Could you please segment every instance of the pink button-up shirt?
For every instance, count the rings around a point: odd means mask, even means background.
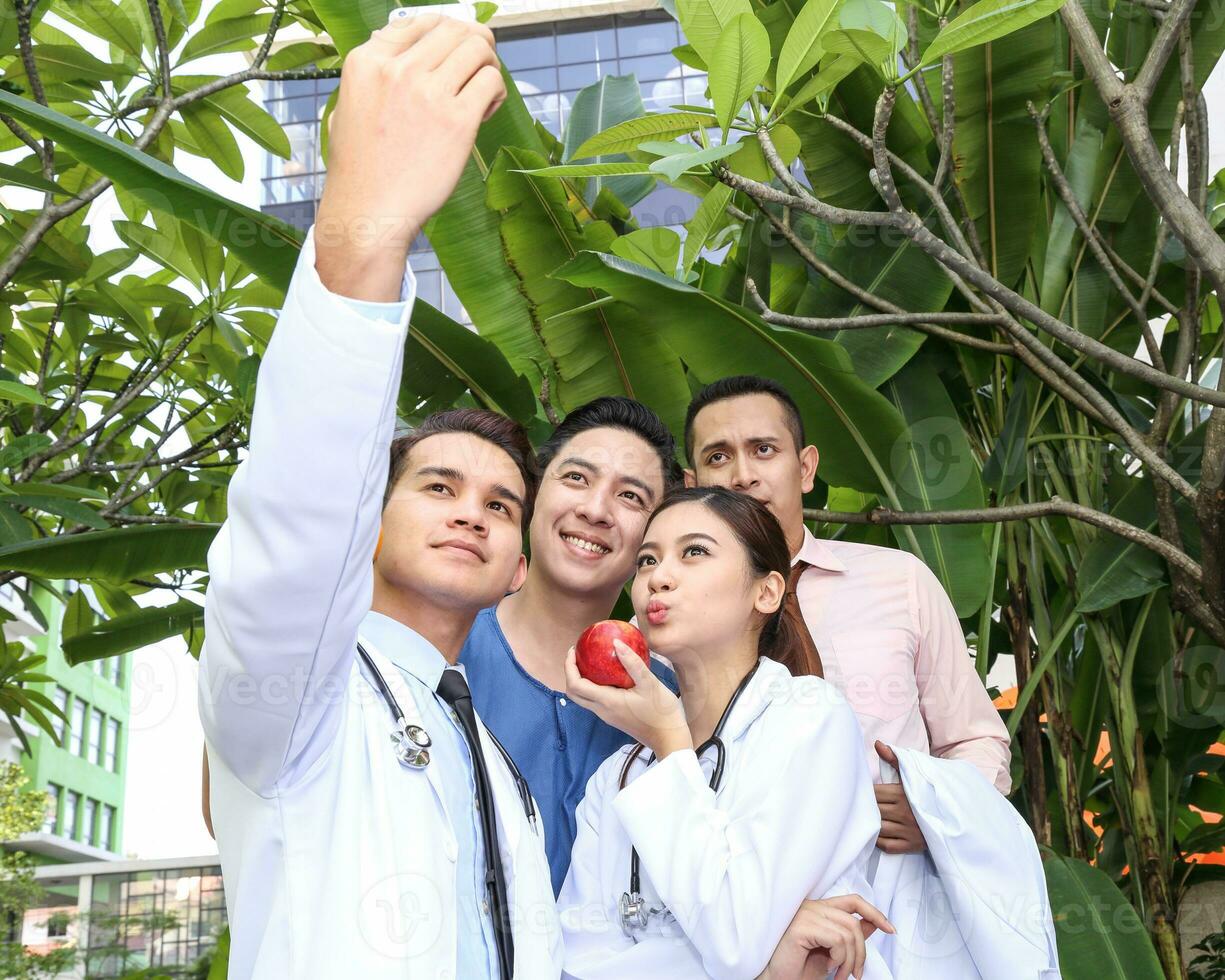
[[[977,674],[955,611],[938,579],[922,561],[905,551],[864,544],[817,539],[807,528],[798,558],[812,564],[800,577],[796,593],[804,618],[821,656],[825,678],[843,693],[860,720],[874,777],[879,780],[879,758],[874,748],[874,740],[971,762],[1005,795],[1010,789],[1010,743],[1005,726]]]

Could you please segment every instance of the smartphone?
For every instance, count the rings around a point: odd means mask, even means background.
[[[432,4],[417,6],[396,8],[391,11],[388,18],[389,23],[429,14],[435,14],[465,22],[477,22],[475,8],[471,3],[458,3]]]

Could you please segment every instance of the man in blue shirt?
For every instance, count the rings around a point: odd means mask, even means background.
[[[539,451],[540,485],[529,532],[530,562],[522,588],[479,613],[459,658],[468,670],[476,710],[521,769],[541,810],[554,892],[559,892],[569,866],[575,830],[575,811],[596,768],[630,738],[567,698],[564,665],[567,652],[588,625],[609,618],[626,582],[632,578],[646,520],[666,491],[682,482],[672,434],[653,411],[629,397],[605,397],[589,402],[569,414]],[[676,684],[668,668],[655,661],[651,669],[672,687]]]

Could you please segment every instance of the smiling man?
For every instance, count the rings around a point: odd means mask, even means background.
[[[575,814],[591,774],[629,737],[566,697],[565,654],[588,625],[609,617],[626,582],[631,579],[646,520],[667,489],[680,483],[673,436],[657,415],[645,405],[626,397],[605,397],[586,404],[569,413],[538,453],[541,481],[529,535],[531,559],[523,588],[479,613],[460,660],[469,669],[476,709],[521,768],[541,808],[554,891],[559,892],[567,870],[576,827]],[[667,668],[657,662],[651,668],[667,683],[674,683]]]
[[[819,460],[818,447],[806,444],[802,419],[793,398],[776,381],[754,376],[735,376],[716,381],[702,389],[690,404],[686,420],[687,485],[721,485],[752,496],[766,505],[781,523],[793,558],[788,600],[810,634],[814,670],[836,685],[855,709],[865,736],[883,823],[878,847],[891,854],[921,852],[926,844],[899,784],[880,784],[880,760],[894,765],[890,744],[971,763],[1004,794],[1010,790],[1010,742],[1004,725],[976,673],[956,613],[938,579],[919,558],[898,549],[816,538],[803,523],[803,494],[812,490]]]

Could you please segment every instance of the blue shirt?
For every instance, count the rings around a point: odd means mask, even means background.
[[[470,749],[452,709],[435,693],[444,670],[449,666],[439,651],[419,634],[391,618],[371,610],[362,622],[361,631],[399,670],[407,682],[425,729],[433,740],[430,751],[442,782],[446,806],[458,846],[456,885],[456,906],[458,911],[456,976],[465,980],[497,980],[501,976],[484,880],[486,861],[478,810],[474,770]]]
[[[495,606],[480,611],[459,657],[467,669],[475,708],[486,725],[502,743],[525,777],[538,805],[544,825],[546,849],[555,894],[559,893],[569,867],[576,830],[576,811],[591,776],[608,757],[631,740],[629,736],[603,722],[598,716],[531,677],[518,662],[499,624]],[[653,658],[651,671],[675,692],[677,686],[671,671]]]

